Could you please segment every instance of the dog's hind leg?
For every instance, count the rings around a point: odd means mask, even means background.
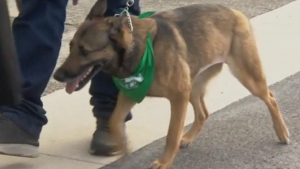
[[[234,76],[255,96],[259,98],[264,101],[268,108],[272,118],[273,124],[274,129],[280,141],[287,144],[289,141],[289,132],[287,127],[283,119],[275,99],[272,93],[268,88],[258,52],[254,37],[251,32],[249,23],[246,17],[241,13],[237,11],[234,11],[237,17],[237,21],[235,31],[233,38],[231,51],[226,62]]]
[[[204,100],[204,97],[206,89],[208,82],[222,70],[223,63],[219,63],[210,67],[203,72],[194,79],[192,86],[192,90],[190,96],[190,103],[192,104],[194,111],[194,121],[191,127],[184,135],[181,142],[181,148],[184,148],[188,146],[192,143],[196,136],[198,132],[200,132],[203,125],[206,119],[208,118],[209,114],[206,107]]]

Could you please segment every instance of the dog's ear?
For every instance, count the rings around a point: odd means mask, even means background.
[[[99,18],[104,17],[104,13],[106,12],[107,8],[107,0],[97,0],[97,1],[91,9],[89,13],[86,18],[86,20],[92,20],[94,18]]]
[[[125,17],[115,17],[113,18],[108,18],[107,21],[110,26],[109,33],[110,38],[116,41],[122,48],[126,49],[131,45],[133,37],[132,36],[131,30],[129,28],[128,23],[128,19]]]

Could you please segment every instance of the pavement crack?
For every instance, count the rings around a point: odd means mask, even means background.
[[[44,153],[40,153],[41,155],[53,157],[61,158],[71,160],[82,162],[91,163],[92,164],[103,165],[104,166],[108,164],[103,163],[99,163],[91,161],[78,159],[76,158],[67,157],[63,156],[55,155]]]

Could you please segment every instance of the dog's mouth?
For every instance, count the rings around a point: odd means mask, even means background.
[[[77,77],[71,81],[67,82],[66,87],[65,89],[68,94],[72,94],[74,91],[78,91],[82,89],[101,69],[103,67],[99,65],[94,65],[96,66],[92,66],[86,69]]]

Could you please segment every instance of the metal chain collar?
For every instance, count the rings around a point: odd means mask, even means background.
[[[134,2],[134,0],[128,0],[126,4],[126,6],[120,14],[115,14],[115,18],[116,17],[124,15],[126,16],[128,21],[128,25],[130,29],[131,32],[133,32],[133,26],[129,11],[129,7],[133,6]]]

